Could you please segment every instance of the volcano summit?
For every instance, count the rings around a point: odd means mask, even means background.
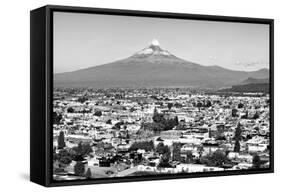
[[[127,58],[110,63],[70,72],[54,74],[54,87],[78,87],[107,88],[118,87],[122,88],[153,87],[192,87],[219,88],[238,84],[247,78],[268,79],[269,75],[269,69],[261,69],[257,71],[249,72],[229,70],[218,66],[205,66],[191,62],[185,60],[177,57],[168,51],[161,48],[158,40],[154,39],[149,46],[137,52],[133,55]]]

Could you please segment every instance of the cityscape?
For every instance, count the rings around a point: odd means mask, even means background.
[[[159,174],[168,174],[234,170],[269,168],[269,95],[228,95],[195,93],[188,89],[164,89],[117,89],[95,90],[71,89],[56,89],[54,93],[54,115],[53,119],[54,127],[53,133],[54,139],[54,179],[61,180],[132,176],[140,176]]]

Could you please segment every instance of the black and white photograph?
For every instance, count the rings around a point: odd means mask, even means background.
[[[53,11],[53,66],[52,119],[52,180],[57,181],[94,180],[103,178],[120,178],[124,177],[174,175],[220,172],[251,170],[266,170],[271,168],[271,152],[270,93],[270,24],[240,22],[148,17],[104,14],[95,14]]]

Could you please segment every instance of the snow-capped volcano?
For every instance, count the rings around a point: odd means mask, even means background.
[[[250,72],[236,71],[231,70],[216,66],[206,66],[191,62],[180,58],[161,48],[158,40],[154,39],[147,47],[126,58],[109,63],[75,71],[57,74],[54,75],[54,83],[56,87],[87,87],[100,88],[123,87],[184,87],[197,87],[218,88],[230,86],[239,84],[242,80],[250,77],[255,78],[259,78],[268,79],[269,74],[269,70],[262,70]]]
[[[153,39],[149,46],[136,53],[135,56],[142,56],[159,55],[168,56],[172,56],[172,54],[167,51],[162,49],[160,46],[160,44],[158,40],[157,39]]]

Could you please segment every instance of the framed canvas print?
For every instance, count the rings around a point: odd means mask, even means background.
[[[273,25],[273,19],[216,16],[124,10],[58,6],[49,5],[31,11],[31,108],[30,175],[31,181],[46,186],[53,186],[120,182],[167,179],[235,175],[273,172]]]

